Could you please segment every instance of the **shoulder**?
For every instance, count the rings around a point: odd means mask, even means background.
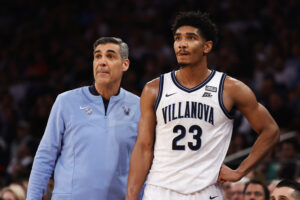
[[[158,96],[159,90],[159,86],[161,81],[159,77],[158,77],[146,83],[146,84],[143,89],[141,96],[141,108],[146,107],[153,108],[155,107],[155,103]]]
[[[234,104],[238,104],[242,105],[246,103],[246,104],[250,102],[257,102],[256,97],[254,93],[251,89],[251,88],[241,81],[232,77],[228,76],[227,75],[224,84],[224,95],[233,101]]]
[[[162,80],[160,80],[160,77],[158,77],[146,83],[146,85],[144,87],[143,91],[147,91],[153,93],[158,93],[159,87],[160,84]]]
[[[226,92],[229,92],[233,94],[236,94],[238,92],[252,92],[252,91],[249,86],[246,85],[246,84],[239,80],[227,75],[224,82],[224,89],[229,90]]]
[[[63,92],[58,95],[56,99],[56,101],[71,101],[73,102],[79,99],[79,97],[81,97],[84,90],[88,90],[88,86],[84,86],[84,87],[77,88]]]

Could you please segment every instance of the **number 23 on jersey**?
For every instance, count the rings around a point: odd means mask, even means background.
[[[192,149],[190,150],[196,151],[200,149],[201,145],[201,141],[202,131],[201,127],[197,125],[193,125],[188,128],[188,129],[181,125],[176,125],[173,129],[173,133],[178,135],[177,136],[173,138],[172,145],[172,150],[184,150],[187,148]],[[178,144],[178,142],[186,136],[187,129],[189,134],[193,134],[193,141],[186,142],[188,143],[186,144]]]

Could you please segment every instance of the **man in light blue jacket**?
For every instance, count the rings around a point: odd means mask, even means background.
[[[139,97],[127,91],[120,87],[121,80],[124,72],[129,68],[128,52],[128,46],[121,39],[112,37],[104,37],[97,40],[94,44],[94,49],[93,72],[95,81],[93,85],[79,88],[69,91],[63,93],[58,96],[52,108],[44,134],[37,151],[30,176],[27,196],[27,200],[41,200],[46,188],[49,179],[54,171],[54,189],[51,200],[120,200],[125,199],[130,157],[137,135],[137,126],[140,114],[139,103]]]

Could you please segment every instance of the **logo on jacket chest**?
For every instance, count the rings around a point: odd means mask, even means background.
[[[125,115],[129,115],[130,113],[130,108],[126,106],[122,106],[122,110],[123,109]]]
[[[92,113],[92,109],[87,106],[80,106],[80,108],[79,106],[80,110],[85,110],[86,114],[91,115]]]

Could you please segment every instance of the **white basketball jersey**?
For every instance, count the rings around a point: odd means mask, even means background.
[[[190,194],[201,190],[217,182],[219,171],[227,152],[231,138],[233,123],[232,118],[225,108],[222,99],[223,86],[226,75],[220,72],[212,70],[208,78],[202,84],[190,89],[186,88],[177,81],[175,75],[175,71],[165,74],[160,77],[160,85],[159,92],[155,107],[157,120],[153,162],[147,180],[147,184],[158,186],[173,190],[183,194]]]

